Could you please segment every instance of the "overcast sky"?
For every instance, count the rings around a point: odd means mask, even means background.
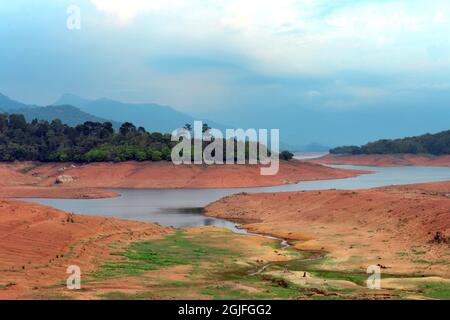
[[[132,102],[153,102],[173,106],[177,109],[195,114],[219,114],[229,110],[247,110],[273,108],[316,108],[336,110],[379,106],[387,101],[401,107],[415,102],[418,98],[444,104],[450,95],[450,0],[371,1],[359,0],[152,0],[40,0],[1,1],[0,8],[0,92],[27,103],[50,104],[65,92],[91,98],[107,97]],[[66,28],[67,7],[73,3],[81,9],[81,30],[70,30]]]

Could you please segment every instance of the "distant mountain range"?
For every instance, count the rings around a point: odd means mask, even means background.
[[[68,105],[40,106],[23,104],[23,103],[15,101],[4,95],[0,94],[0,112],[6,112],[10,113],[23,114],[28,121],[35,119],[51,121],[55,119],[59,119],[64,123],[73,126],[89,121],[96,122],[105,122],[109,121],[112,122],[114,127],[116,128],[120,127],[119,122],[116,122],[84,112],[74,106]]]
[[[50,121],[57,118],[69,125],[73,126],[87,121],[100,122],[110,121],[116,129],[124,122],[130,122],[137,126],[141,126],[152,132],[162,132],[169,133],[178,128],[182,127],[187,123],[193,124],[194,118],[167,106],[163,106],[149,103],[145,104],[125,103],[104,98],[95,100],[89,100],[70,94],[65,94],[51,106],[46,106],[28,105],[11,99],[4,95],[0,94],[0,112],[16,113],[23,114],[29,122],[34,119],[46,120]],[[203,121],[213,127],[221,129],[226,126],[202,119]]]
[[[14,100],[0,93],[0,112],[23,114],[28,121],[35,119],[51,121],[55,119],[59,119],[64,123],[73,126],[89,121],[96,122],[111,122],[114,128],[118,129],[123,122],[131,122],[135,125],[144,127],[147,131],[170,133],[175,129],[183,126],[188,123],[192,124],[194,120],[200,120],[212,127],[222,130],[233,127],[211,121],[204,119],[198,119],[169,107],[151,103],[126,103],[104,98],[93,100],[88,100],[72,94],[65,94],[51,106],[41,106],[25,104]],[[317,143],[313,143],[308,145],[296,145],[280,142],[280,149],[284,150],[308,152],[324,152],[329,150],[330,148]]]
[[[280,149],[283,150],[288,150],[292,152],[319,152],[317,153],[327,152],[332,148],[321,144],[317,143],[313,143],[306,145],[294,145],[290,144],[280,143]]]
[[[226,126],[204,119],[195,119],[188,115],[178,111],[170,107],[151,103],[125,103],[104,98],[95,100],[89,100],[70,94],[65,94],[58,100],[53,105],[72,105],[87,113],[100,117],[106,117],[114,121],[122,122],[127,121],[132,123],[137,126],[141,126],[152,132],[164,132],[169,133],[183,126],[188,123],[192,124],[194,120],[200,120],[212,127],[221,129]]]
[[[4,111],[9,111],[29,108],[36,107],[38,106],[27,105],[17,101],[13,100],[6,96],[0,93],[0,108]]]

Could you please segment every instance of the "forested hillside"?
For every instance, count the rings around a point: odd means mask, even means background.
[[[73,127],[62,123],[59,119],[50,122],[34,120],[28,123],[23,115],[13,114],[0,114],[0,161],[28,160],[47,161],[74,161],[79,162],[145,160],[170,160],[171,135],[166,134],[146,132],[143,128],[136,128],[132,123],[124,123],[120,128],[119,132],[115,132],[111,123],[89,122]]]
[[[450,154],[450,130],[434,134],[427,134],[419,136],[392,140],[381,140],[374,142],[372,142],[362,146],[350,146],[338,147],[330,150],[330,153],[335,154],[422,154],[443,155]]]
[[[125,121],[116,133],[111,122],[87,122],[73,127],[62,123],[59,119],[51,121],[34,120],[28,123],[22,114],[12,114],[0,113],[0,161],[22,161],[26,160],[48,162],[63,162],[67,161],[82,162],[97,162],[110,161],[119,162],[131,160],[143,161],[148,160],[154,161],[171,160],[171,148],[179,142],[171,142],[171,134],[164,134],[156,132],[149,133],[142,127],[138,128],[131,123]],[[290,160],[293,155],[285,151],[280,154],[281,159]],[[249,148],[248,141],[245,146],[246,157],[248,158]],[[205,132],[209,127],[205,124],[203,128]],[[203,142],[203,149],[207,146],[208,142]]]

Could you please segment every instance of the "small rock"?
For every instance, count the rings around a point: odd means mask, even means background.
[[[431,243],[441,244],[442,243],[447,243],[449,240],[444,234],[443,232],[437,231],[433,239],[432,238]]]
[[[72,176],[66,175],[62,175],[57,177],[55,182],[57,183],[55,184],[64,184],[71,183],[75,180],[74,179]]]

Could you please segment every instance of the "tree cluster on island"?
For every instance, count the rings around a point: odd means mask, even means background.
[[[362,146],[348,146],[338,147],[330,150],[330,154],[351,154],[355,155],[362,154],[421,154],[442,155],[446,155],[450,154],[450,130],[434,134],[428,134],[400,139],[390,140],[386,139],[372,142]]]
[[[111,122],[87,122],[74,126],[67,125],[56,119],[50,122],[40,120],[26,121],[24,115],[0,113],[0,161],[79,162],[121,162],[133,160],[138,161],[171,161],[171,149],[179,142],[171,140],[171,134],[165,134],[157,132],[148,132],[142,127],[137,127],[129,122],[124,122],[116,133]],[[289,152],[285,151],[280,153],[280,159],[289,160],[294,156]],[[247,157],[249,148],[249,142],[245,142],[245,151]],[[209,129],[207,125],[203,127],[205,131]],[[204,147],[209,143],[205,142]]]

